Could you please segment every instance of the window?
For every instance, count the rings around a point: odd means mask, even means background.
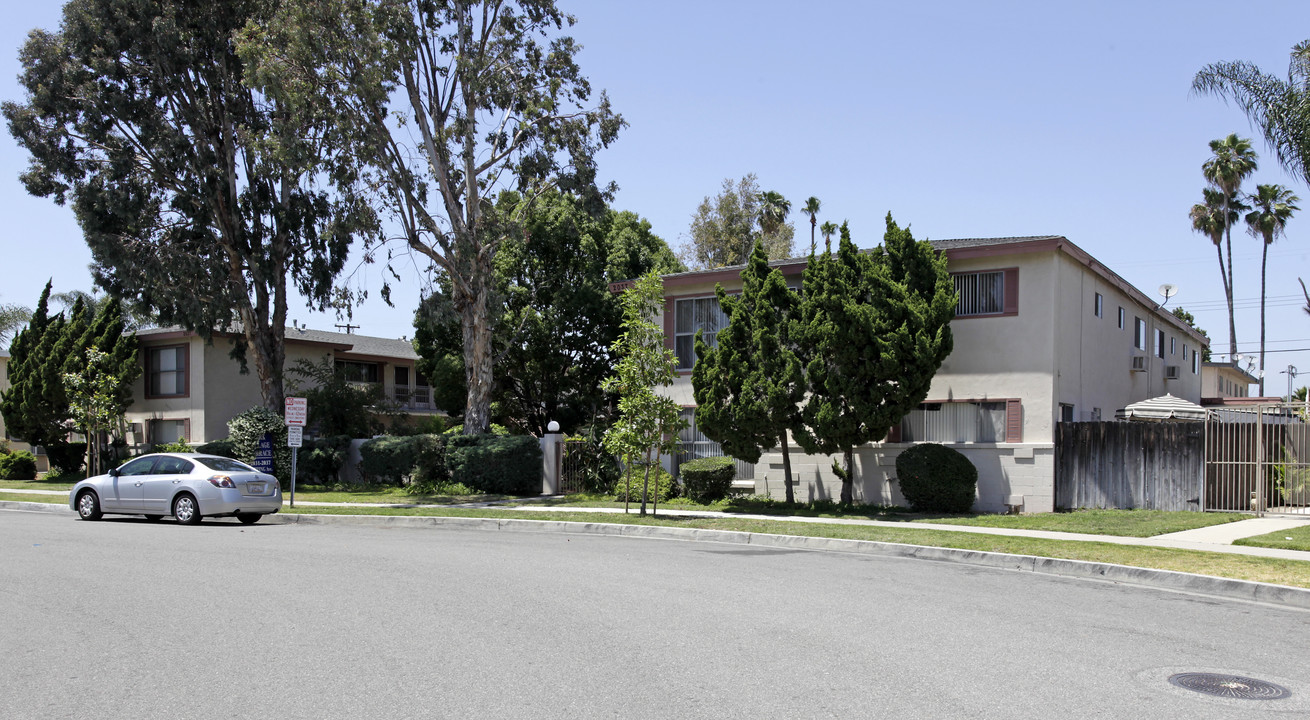
[[[679,412],[679,417],[687,422],[687,427],[679,432],[679,446],[672,459],[672,473],[676,476],[682,463],[695,459],[723,456],[725,455],[719,443],[712,440],[699,431],[695,417],[695,408],[682,408]],[[754,464],[739,460],[735,460],[738,479],[754,479]]]
[[[378,363],[371,363],[352,361],[338,360],[334,363],[336,369],[347,382],[364,383],[378,383],[380,376]]]
[[[1103,296],[1099,293],[1095,293],[1094,298],[1094,315],[1099,318],[1103,316]]]
[[[900,425],[900,442],[1018,442],[1018,400],[1001,401],[971,401],[922,404],[903,418]]]
[[[957,317],[1005,313],[1005,271],[990,271],[987,272],[959,274],[952,276],[958,297],[956,311]]]
[[[1139,317],[1134,317],[1134,347],[1140,350],[1145,350],[1147,339],[1145,322]]]
[[[1126,316],[1124,307],[1118,307],[1118,329],[1124,329],[1126,320],[1125,319]]]
[[[183,397],[188,395],[187,372],[188,349],[186,345],[149,348],[146,355],[147,369],[147,397]]]
[[[728,325],[728,319],[721,309],[716,297],[677,300],[675,306],[675,351],[677,359],[677,369],[684,370],[691,369],[695,364],[694,337],[697,330],[701,330],[704,342],[710,347],[716,347],[717,333]]]
[[[1183,343],[1182,348],[1182,357],[1183,361],[1186,361],[1188,357],[1188,348],[1186,344],[1187,343]]]
[[[1200,351],[1193,351],[1192,356],[1192,367],[1191,367],[1193,374],[1197,374],[1199,371]]]
[[[1060,422],[1073,422],[1075,419],[1075,406],[1072,404],[1060,403]]]
[[[165,456],[158,459],[154,468],[151,474],[189,474],[194,467],[193,463],[182,458],[172,457]]]
[[[148,442],[152,444],[160,444],[175,443],[185,438],[187,434],[187,421],[182,419],[157,419],[149,421],[148,432]]]
[[[410,368],[406,366],[396,366],[394,369],[394,383],[397,388],[408,388],[410,385]]]
[[[223,457],[202,457],[196,459],[200,464],[217,471],[224,472],[255,472],[254,468],[235,460]]]
[[[1163,330],[1157,329],[1156,331],[1155,350],[1157,357],[1163,359],[1165,356],[1165,334]]]

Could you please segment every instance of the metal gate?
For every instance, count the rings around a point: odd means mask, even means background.
[[[1202,510],[1310,515],[1310,426],[1305,406],[1301,404],[1276,403],[1212,409],[1207,412],[1205,452],[1205,489]]]

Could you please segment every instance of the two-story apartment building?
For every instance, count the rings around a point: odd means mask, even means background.
[[[931,244],[945,255],[960,298],[952,328],[955,346],[934,379],[927,399],[881,442],[866,445],[856,453],[856,496],[865,503],[903,503],[894,481],[896,455],[914,442],[939,442],[964,452],[979,470],[978,510],[999,511],[1018,506],[1029,512],[1053,510],[1055,424],[1062,421],[1113,419],[1115,411],[1130,403],[1168,393],[1198,403],[1201,396],[1201,349],[1208,340],[1073,243],[1061,236],[936,240]],[[731,292],[740,288],[739,267],[666,276],[663,322],[667,344],[678,357],[679,377],[665,392],[684,407],[686,417],[693,418],[695,402],[691,383],[692,339],[698,328],[710,339],[726,322],[713,295],[716,283]],[[841,482],[831,474],[832,458],[808,456],[795,444],[790,449],[799,500],[837,497]],[[783,496],[782,456],[775,450],[753,467],[757,492]],[[805,259],[775,262],[793,287],[799,287]],[[692,429],[683,438],[691,443],[708,441]]]
[[[138,330],[139,358],[144,371],[133,387],[134,401],[126,414],[129,425],[129,444],[138,445],[165,443],[184,438],[195,444],[227,437],[227,421],[262,402],[259,382],[253,371],[242,375],[239,363],[230,357],[235,337],[217,333],[210,344],[194,333],[170,327]],[[286,371],[294,368],[301,359],[315,364],[327,359],[352,382],[382,386],[385,396],[399,408],[412,413],[436,413],[429,384],[414,366],[418,357],[409,341],[291,327],[285,331]]]

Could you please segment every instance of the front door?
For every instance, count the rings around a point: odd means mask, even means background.
[[[118,476],[113,478],[111,495],[102,499],[103,509],[124,512],[143,512],[143,496],[145,480],[151,476],[156,457],[143,457],[131,461],[120,467]]]

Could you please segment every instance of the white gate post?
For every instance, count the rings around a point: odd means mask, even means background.
[[[560,427],[556,421],[552,421],[548,424],[547,433],[539,440],[542,451],[542,478],[543,484],[542,495],[558,495],[560,488],[560,475],[562,435],[559,431]]]

